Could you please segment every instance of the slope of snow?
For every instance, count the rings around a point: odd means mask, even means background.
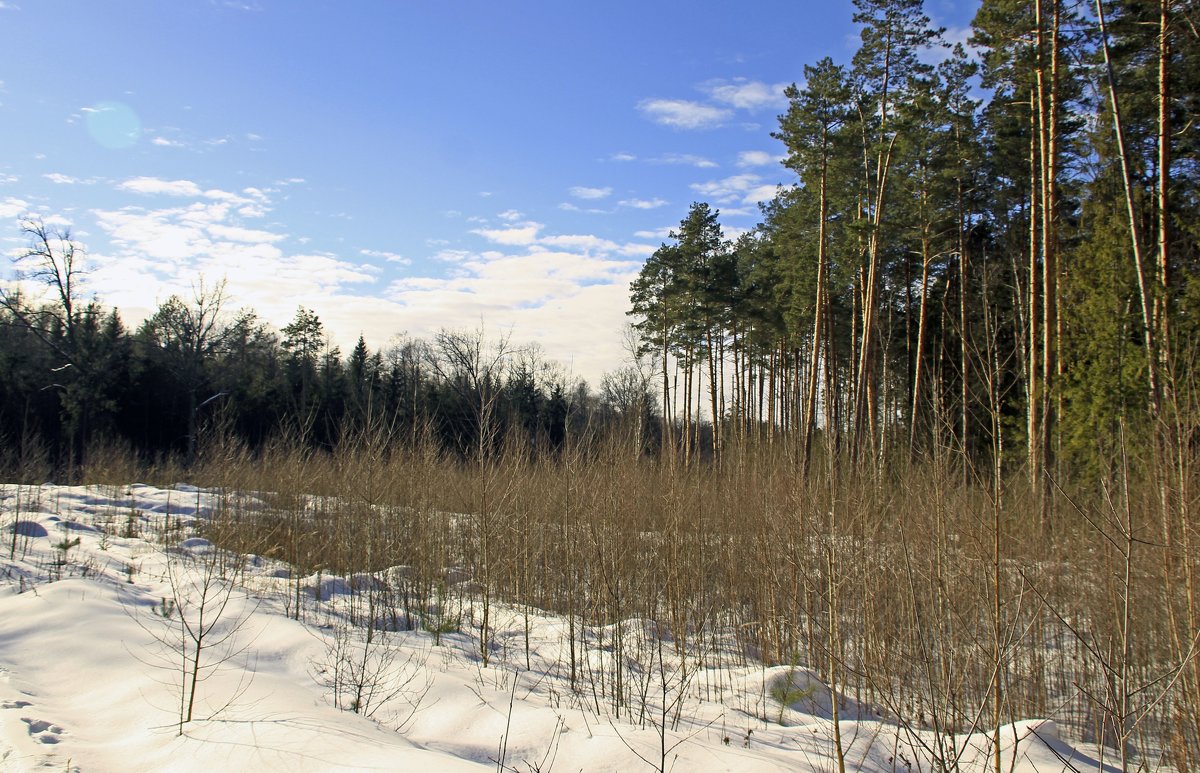
[[[489,666],[482,666],[470,625],[436,639],[426,631],[378,632],[367,647],[361,631],[346,624],[347,612],[367,578],[310,577],[304,584],[311,594],[301,621],[289,618],[289,566],[265,559],[228,557],[194,532],[213,504],[213,494],[188,487],[44,487],[0,486],[0,770],[290,770],[553,770],[618,771],[658,768],[692,771],[836,770],[829,689],[806,669],[716,666],[690,673],[681,691],[679,667],[649,621],[630,621],[621,627],[649,648],[643,704],[623,707],[620,717],[582,681],[573,689],[564,670],[567,622],[551,615],[533,615],[528,620],[529,669],[525,658],[526,616],[520,609],[493,604],[496,631]],[[842,711],[841,734],[850,770],[929,770],[932,733],[908,731],[847,705]],[[1004,727],[1006,771],[1098,770],[1096,762],[1059,739],[1052,722],[1031,720]],[[363,714],[337,708],[349,701],[333,695],[339,641],[344,652],[364,654],[381,692],[362,698]],[[180,723],[193,649],[184,625],[199,625],[200,593],[207,592],[210,631],[202,649],[192,722]],[[951,738],[968,770],[989,770],[989,736]],[[607,654],[598,647],[586,667],[603,670]],[[792,703],[783,707],[772,697],[786,694]]]

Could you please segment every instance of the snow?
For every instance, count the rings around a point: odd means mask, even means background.
[[[214,493],[180,483],[166,490],[142,485],[71,487],[0,485],[0,770],[170,770],[175,771],[498,770],[624,771],[664,767],[680,771],[836,771],[831,692],[816,674],[799,666],[753,667],[716,654],[706,667],[682,671],[665,631],[660,639],[654,621],[630,621],[593,632],[610,644],[620,634],[646,674],[643,706],[624,706],[619,715],[581,679],[573,690],[565,670],[568,621],[542,612],[528,617],[530,668],[526,669],[526,610],[493,602],[494,642],[487,667],[481,663],[476,627],[440,633],[379,629],[368,647],[362,630],[347,623],[352,612],[362,619],[364,591],[407,575],[404,565],[373,575],[335,577],[318,573],[301,581],[306,600],[300,620],[294,619],[292,568],[266,557],[232,557],[195,532],[216,504]],[[931,770],[933,733],[909,729],[845,700],[838,705],[848,770]],[[1061,739],[1052,721],[1031,719],[1003,727],[1006,771],[1097,770],[1094,759]],[[212,628],[204,643],[192,722],[180,723],[188,636],[182,625],[198,625],[202,598]],[[963,770],[990,770],[991,733],[942,739],[960,751]],[[354,713],[343,687],[349,662],[360,662],[377,677]],[[439,610],[440,599],[427,600],[431,620],[460,615],[468,622],[479,614],[472,605]],[[611,665],[612,648],[596,647],[585,666],[595,672]],[[455,582],[471,583],[461,569],[454,569]]]

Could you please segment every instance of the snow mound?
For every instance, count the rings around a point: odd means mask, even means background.
[[[5,528],[10,533],[14,533],[18,536],[30,538],[41,538],[49,536],[46,528],[39,523],[27,520],[20,520]]]

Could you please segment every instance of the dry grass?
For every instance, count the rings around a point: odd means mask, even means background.
[[[586,701],[615,714],[646,712],[646,673],[664,657],[630,632],[651,627],[673,650],[678,689],[718,698],[724,693],[708,665],[796,664],[816,669],[841,697],[843,708],[861,704],[912,729],[966,732],[1021,718],[1053,717],[1074,737],[1123,749],[1125,764],[1200,769],[1200,661],[1196,658],[1200,587],[1193,450],[1166,447],[1089,492],[1057,490],[1051,530],[1041,531],[1037,508],[1020,474],[1005,482],[999,503],[990,484],[963,486],[957,461],[861,470],[826,459],[805,475],[786,443],[735,445],[714,464],[631,458],[628,447],[602,443],[536,459],[514,448],[483,461],[446,458],[429,444],[396,443],[384,426],[353,433],[332,453],[317,453],[284,440],[256,455],[227,442],[210,444],[187,480],[227,493],[210,536],[237,552],[281,559],[297,567],[289,611],[302,617],[305,575],[372,573],[386,582],[386,604],[398,626],[457,629],[472,636],[486,665],[493,633],[489,607],[500,600],[527,616],[550,610],[567,620],[562,671]],[[183,480],[184,472],[166,463],[147,470],[118,449],[90,455],[94,482]],[[930,752],[949,768],[959,752],[949,743]]]

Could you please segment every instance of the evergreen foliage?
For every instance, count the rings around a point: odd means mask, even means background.
[[[14,469],[77,469],[95,443],[125,442],[149,459],[176,453],[190,462],[213,437],[235,438],[254,450],[284,435],[315,448],[334,449],[345,429],[381,421],[411,446],[432,437],[451,456],[484,459],[506,446],[552,455],[585,438],[621,436],[642,452],[711,459],[742,438],[794,441],[805,466],[816,454],[846,451],[862,462],[949,452],[960,455],[964,477],[1002,467],[1027,469],[1035,489],[1043,477],[1102,473],[1121,437],[1137,443],[1196,379],[1200,254],[1200,55],[1197,6],[1190,0],[1105,0],[1095,7],[1056,0],[983,0],[973,25],[970,49],[948,46],[917,0],[855,0],[862,45],[847,63],[826,58],[806,67],[774,134],[796,179],[762,207],[761,224],[729,242],[709,204],[696,201],[631,284],[632,362],[604,377],[596,395],[509,341],[494,349],[482,333],[444,332],[427,341],[400,336],[387,349],[372,351],[361,336],[347,357],[332,345],[317,314],[301,307],[291,323],[275,331],[249,310],[225,310],[221,285],[168,299],[137,330],[126,330],[117,311],[79,294],[86,256],[71,236],[32,220],[21,225],[29,247],[15,261],[27,292],[0,292],[0,424]]]

